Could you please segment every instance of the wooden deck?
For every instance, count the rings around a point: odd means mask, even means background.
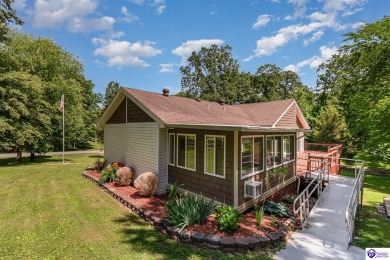
[[[331,166],[330,167],[330,174],[334,174],[338,175],[340,170],[339,164],[341,163],[339,159],[341,154],[342,145],[336,144],[323,144],[305,143],[305,149],[303,153],[297,153],[297,175],[300,176],[304,175],[305,173],[309,171],[313,172],[319,169],[323,163],[320,162],[329,162]]]

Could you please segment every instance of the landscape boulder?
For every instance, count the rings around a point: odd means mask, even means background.
[[[142,196],[144,196],[149,197],[157,193],[157,177],[155,173],[149,172],[145,172],[140,175],[134,182],[134,186],[139,192]]]
[[[127,167],[122,167],[118,169],[116,173],[118,183],[122,186],[128,186],[132,184],[133,180],[133,176],[134,176],[132,171],[131,168]]]

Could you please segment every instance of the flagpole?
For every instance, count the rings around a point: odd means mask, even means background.
[[[65,145],[64,128],[65,130],[64,123],[64,109],[65,111],[64,107],[65,109],[64,100],[64,95],[62,96],[63,100],[63,106],[62,113],[63,129],[63,164],[65,163],[64,159]]]

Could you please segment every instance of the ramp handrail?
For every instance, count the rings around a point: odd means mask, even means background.
[[[294,201],[293,208],[294,214],[299,214],[301,224],[302,228],[305,224],[310,212],[310,207],[309,200],[314,192],[317,190],[317,195],[319,199],[323,191],[322,187],[324,180],[329,180],[329,169],[330,163],[321,161],[324,166],[319,170],[318,174],[308,185],[297,197]],[[297,206],[297,202],[299,202],[299,206]]]

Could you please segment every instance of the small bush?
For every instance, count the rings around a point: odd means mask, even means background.
[[[237,223],[241,221],[242,220],[239,214],[238,210],[234,209],[232,206],[226,205],[224,205],[220,207],[219,206],[216,219],[220,226],[220,229],[225,232],[231,234],[236,231],[239,227]]]
[[[103,169],[106,163],[106,161],[104,160],[97,159],[94,164],[95,169],[97,172],[101,172]]]
[[[289,208],[288,208],[281,203],[276,203],[271,201],[267,201],[264,205],[263,207],[264,211],[268,212],[269,213],[278,217],[291,217],[292,214]]]
[[[101,173],[101,177],[99,181],[99,184],[102,184],[108,182],[113,182],[116,178],[116,173],[118,169],[118,168],[113,167],[109,166],[104,169],[103,169]]]
[[[256,222],[257,226],[261,228],[262,226],[262,222],[264,215],[264,211],[263,207],[258,206],[260,205],[255,205],[254,212],[256,218]]]
[[[295,200],[296,197],[292,195],[287,194],[283,196],[282,199],[283,201],[287,201],[288,203],[293,204]]]
[[[212,213],[214,213],[216,207],[214,203],[214,199],[208,202],[207,202],[205,197],[202,195],[199,196],[191,194],[185,194],[179,197],[176,192],[177,190],[177,185],[170,185],[168,189],[171,200],[165,203],[165,212],[169,219],[174,225],[183,229],[187,227],[191,226],[197,223],[202,225]]]

